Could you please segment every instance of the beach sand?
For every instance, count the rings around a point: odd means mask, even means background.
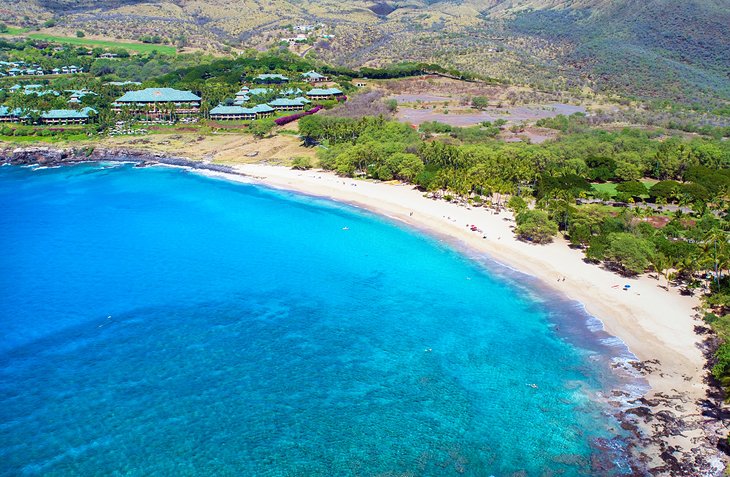
[[[443,237],[460,242],[475,252],[519,271],[535,276],[549,286],[584,305],[588,312],[602,321],[606,331],[622,340],[636,357],[643,362],[643,372],[652,390],[645,397],[655,415],[660,411],[668,411],[685,425],[680,432],[667,431],[667,421],[662,419],[649,419],[647,434],[666,434],[659,443],[646,441],[645,445],[657,447],[649,453],[649,466],[661,467],[667,460],[658,458],[660,453],[669,450],[680,462],[692,455],[692,448],[703,447],[713,449],[710,445],[721,431],[719,424],[714,426],[703,416],[699,401],[706,399],[707,392],[705,362],[701,348],[702,338],[694,332],[699,298],[681,295],[678,289],[648,276],[627,279],[593,264],[583,262],[583,251],[571,249],[562,238],[548,245],[536,245],[518,241],[511,229],[514,225],[512,214],[507,211],[496,213],[486,208],[466,206],[426,197],[412,186],[395,182],[378,182],[343,178],[324,171],[298,171],[283,167],[258,164],[235,165],[234,168],[248,177],[237,179],[273,187],[323,197],[356,205]],[[704,473],[698,467],[696,475],[717,475],[717,469]],[[714,466],[722,466],[720,459],[707,455]],[[482,232],[472,232],[467,225],[477,225]],[[680,475],[668,470],[654,475]],[[630,289],[624,290],[624,284],[631,284]]]

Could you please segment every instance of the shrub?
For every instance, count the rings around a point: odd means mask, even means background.
[[[486,109],[489,105],[489,100],[487,97],[481,96],[477,96],[472,99],[472,106],[476,109],[481,109],[479,110]]]
[[[274,123],[279,126],[287,124],[301,118],[305,116],[314,114],[323,108],[321,106],[316,106],[309,110],[304,112],[286,116],[281,117],[274,120]]]
[[[312,163],[311,158],[302,156],[293,158],[292,163],[292,169],[301,170],[307,170],[313,167]]]
[[[522,212],[527,209],[527,204],[523,198],[519,196],[513,195],[507,203],[507,207],[512,210],[516,215]]]

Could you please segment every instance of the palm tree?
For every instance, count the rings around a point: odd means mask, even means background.
[[[705,263],[711,263],[713,268],[715,282],[718,287],[722,276],[722,270],[728,267],[728,262],[730,262],[730,257],[728,254],[728,233],[715,225],[705,236],[702,246],[703,255],[702,258]]]
[[[665,280],[669,281],[668,274],[669,265],[669,261],[665,255],[661,253],[655,253],[651,259],[651,264],[657,274],[657,280],[659,280],[659,275],[664,276]]]

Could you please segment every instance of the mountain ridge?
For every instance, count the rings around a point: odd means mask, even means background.
[[[52,18],[67,31],[78,29],[97,34],[110,34],[126,40],[154,32],[174,42],[181,37],[194,46],[215,50],[277,47],[280,38],[285,36],[287,24],[324,24],[334,39],[316,38],[309,54],[326,62],[351,66],[374,66],[406,60],[436,62],[482,75],[549,88],[589,87],[600,92],[616,93],[646,99],[665,99],[689,104],[701,102],[724,103],[730,100],[730,36],[725,31],[730,23],[730,0],[620,0],[486,0],[443,1],[423,0],[390,1],[234,0],[114,0],[102,3],[89,0],[9,0],[0,14],[2,20],[35,27]]]

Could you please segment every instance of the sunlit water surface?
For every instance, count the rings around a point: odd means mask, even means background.
[[[177,169],[88,164],[54,169],[0,167],[0,475],[320,476],[375,475],[602,475],[596,464],[595,439],[616,437],[616,425],[593,395],[616,383],[605,364],[615,350],[588,329],[578,306],[515,284],[526,279],[493,266],[489,270],[446,245],[349,206],[203,177]]]

